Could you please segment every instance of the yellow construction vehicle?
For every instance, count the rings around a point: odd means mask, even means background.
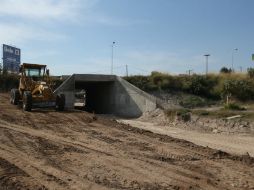
[[[64,94],[55,95],[52,88],[53,84],[50,79],[49,74],[49,70],[47,70],[47,66],[45,65],[33,64],[23,63],[20,68],[20,75],[19,88],[17,89],[12,89],[11,92],[10,102],[15,105],[17,105],[22,102],[24,112],[25,111],[30,111],[34,108],[55,107],[59,111],[64,110],[65,104],[65,98]]]

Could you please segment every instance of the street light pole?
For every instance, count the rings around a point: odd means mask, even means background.
[[[240,72],[242,72],[243,68],[242,66],[238,67],[240,68]]]
[[[211,54],[206,54],[204,55],[206,58],[206,75],[208,75],[208,58],[210,55]]]
[[[126,77],[128,77],[128,65],[126,63]]]
[[[234,48],[236,49],[233,49],[232,54],[232,69],[231,67],[233,73],[234,71],[234,52],[238,51],[238,48]]]
[[[113,58],[114,54],[114,48],[115,42],[113,42],[111,48],[112,46],[112,50],[111,54],[112,52],[111,57],[111,75],[113,75],[113,63],[114,59],[113,61],[114,57]]]

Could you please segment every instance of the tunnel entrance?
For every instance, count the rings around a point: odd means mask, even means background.
[[[83,109],[86,111],[93,113],[93,112],[97,114],[112,114],[113,112],[112,106],[113,102],[113,97],[114,81],[91,81],[87,82],[84,81],[80,82],[76,81],[75,84],[76,100],[77,98],[80,103],[80,99],[82,103],[82,95],[84,98],[84,105]]]
[[[142,113],[156,109],[157,105],[157,101],[154,97],[139,89],[120,77],[113,75],[105,75],[83,74],[74,74],[70,76],[63,76],[65,79],[61,85],[53,92],[56,94],[65,94],[65,109],[74,109],[76,99],[82,97],[83,93],[83,100],[81,100],[85,107],[84,107],[86,111],[93,112],[96,114],[112,114],[123,117],[133,118],[140,117]],[[77,92],[79,92],[79,96],[77,98]]]

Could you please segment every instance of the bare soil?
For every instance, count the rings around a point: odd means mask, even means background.
[[[136,128],[118,123],[114,120],[107,119],[80,111],[70,112],[56,112],[52,110],[35,110],[31,112],[24,112],[19,108],[9,104],[9,98],[7,94],[0,94],[0,190],[31,189],[39,190],[54,189],[159,189],[254,189],[254,159],[248,155],[240,156],[205,147],[196,145],[190,142]]]
[[[118,118],[117,121],[124,124],[128,124],[131,126],[150,131],[156,133],[166,135],[177,138],[186,140],[202,146],[207,146],[211,148],[218,149],[231,153],[240,155],[247,154],[254,157],[254,122],[248,122],[240,120],[234,119],[231,121],[223,120],[215,118],[201,117],[194,115],[191,116],[191,120],[186,122],[181,119],[178,119],[175,115],[175,118],[171,118],[167,115],[160,109],[156,109],[156,110],[149,112],[144,113],[143,116],[137,119],[124,119]]]
[[[166,135],[177,138],[186,140],[202,146],[207,146],[215,149],[219,149],[225,151],[229,153],[237,154],[241,155],[248,154],[251,156],[254,156],[254,134],[245,134],[241,133],[229,134],[222,133],[220,134],[216,133],[204,132],[204,130],[193,130],[193,128],[186,129],[190,126],[188,124],[187,127],[179,127],[180,124],[174,127],[172,126],[159,125],[148,121],[132,120],[122,120],[119,120],[119,122],[133,126],[142,129],[151,131],[155,133]],[[187,124],[182,123],[183,126]]]

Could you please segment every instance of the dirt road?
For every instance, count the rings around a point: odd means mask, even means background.
[[[29,113],[9,104],[7,94],[0,94],[0,190],[33,189],[147,189],[254,189],[254,159],[247,156],[240,157],[212,149],[195,145],[189,142],[135,128],[102,118],[97,118],[90,114],[82,112],[64,112],[60,113],[50,110],[36,110]]]
[[[246,154],[247,151],[251,156],[254,156],[254,137],[253,135],[241,134],[229,134],[231,135],[221,134],[207,133],[190,130],[187,130],[174,127],[161,126],[150,122],[147,122],[135,120],[119,120],[119,122],[120,122],[131,125],[131,126],[140,128],[142,129],[151,131],[155,133],[164,134],[177,138],[186,140],[194,143],[198,145],[212,147],[210,148],[219,149],[230,153],[241,154]]]

